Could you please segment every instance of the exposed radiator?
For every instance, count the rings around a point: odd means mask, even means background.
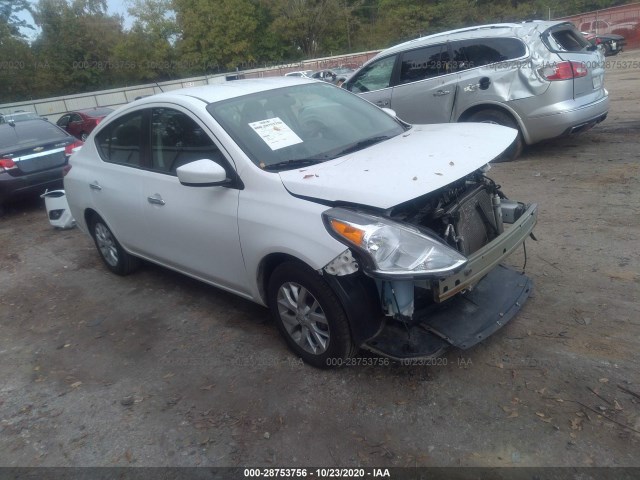
[[[471,192],[453,205],[451,209],[447,212],[452,220],[458,236],[462,240],[458,243],[458,247],[462,254],[468,255],[473,253],[491,241],[498,235],[498,231],[493,210],[491,197],[484,186],[483,186]]]

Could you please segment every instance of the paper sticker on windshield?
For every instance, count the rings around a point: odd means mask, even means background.
[[[294,131],[289,128],[279,117],[272,118],[255,122],[249,123],[249,125],[264,141],[271,149],[273,151],[289,146],[302,143],[302,139],[299,138]]]

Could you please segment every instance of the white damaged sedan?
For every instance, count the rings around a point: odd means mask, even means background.
[[[81,150],[72,156],[64,182],[70,208],[80,228],[91,235],[107,268],[121,276],[133,272],[141,258],[170,268],[269,307],[280,332],[296,355],[318,368],[342,365],[361,348],[404,362],[436,356],[452,345],[464,349],[475,345],[513,318],[528,296],[532,286],[528,277],[501,264],[533,232],[538,208],[509,199],[486,174],[488,163],[501,155],[516,138],[516,130],[489,124],[409,125],[353,94],[324,82],[292,78],[237,81],[168,92],[138,100],[112,113],[94,130]]]

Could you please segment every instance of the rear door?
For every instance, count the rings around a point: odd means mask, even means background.
[[[488,37],[456,41],[452,43],[453,61],[460,72],[459,83],[459,89],[455,117],[456,118],[469,108],[480,103],[504,103],[515,98],[521,98],[534,95],[534,91],[520,88],[514,93],[512,86],[518,75],[520,68],[526,65],[526,60],[528,55],[527,48],[521,40],[514,38]]]
[[[87,188],[91,196],[91,201],[95,209],[108,225],[118,240],[126,249],[135,253],[142,252],[146,243],[140,225],[144,218],[142,208],[142,187],[148,172],[148,137],[143,136],[143,132],[148,131],[148,121],[143,110],[120,116],[97,134],[94,142],[102,161],[96,162],[83,178],[87,182],[82,188]]]

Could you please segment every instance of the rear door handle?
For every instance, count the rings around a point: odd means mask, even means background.
[[[452,92],[449,90],[438,90],[432,94],[434,95],[432,96],[444,96],[449,94]]]
[[[377,101],[376,104],[377,105],[380,107],[387,107],[389,105],[389,101],[387,100],[379,100],[381,101]]]
[[[89,184],[90,189],[97,190],[102,190],[102,188],[99,183],[98,181],[94,181],[94,182]]]
[[[163,206],[164,204],[165,206],[165,202],[160,195],[156,193],[152,196],[148,196],[147,199],[149,203]]]

